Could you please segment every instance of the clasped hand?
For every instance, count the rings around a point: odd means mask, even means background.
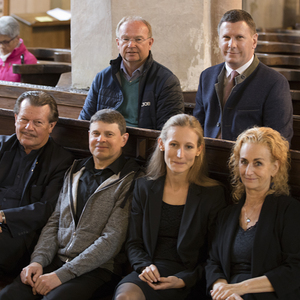
[[[243,294],[240,289],[238,284],[230,284],[222,282],[217,282],[219,283],[214,284],[213,290],[211,292],[211,296],[213,300],[243,300],[243,298],[239,295],[243,295]]]
[[[62,284],[60,280],[54,272],[46,274],[43,275],[43,269],[41,265],[37,263],[33,262],[22,270],[21,275],[20,273],[21,281],[25,284],[29,285],[32,287],[32,291],[35,296],[37,294],[46,295],[52,290],[58,286]]]
[[[185,284],[183,280],[175,276],[161,277],[159,272],[156,266],[152,264],[151,265],[145,268],[139,276],[140,279],[145,282],[152,288],[155,290],[161,290],[173,288],[182,288],[186,285]]]

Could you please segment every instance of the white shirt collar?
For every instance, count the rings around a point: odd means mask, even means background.
[[[235,70],[240,74],[242,74],[252,63],[254,59],[254,54],[251,59],[245,64],[239,68]],[[226,73],[226,77],[228,77],[231,73],[234,70],[230,68],[226,62],[225,63]]]

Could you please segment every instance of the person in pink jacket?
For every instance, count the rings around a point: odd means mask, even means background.
[[[21,81],[21,74],[14,74],[12,66],[14,64],[36,64],[37,60],[33,54],[28,51],[19,35],[20,31],[18,22],[14,18],[10,16],[4,16],[0,18],[0,80],[17,82]]]

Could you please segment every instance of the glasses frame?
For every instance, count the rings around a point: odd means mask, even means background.
[[[119,38],[118,36],[118,40],[119,40],[124,44],[130,44],[128,43],[133,42],[137,44],[141,44],[147,40],[153,37],[149,37],[145,39],[140,38],[143,40],[139,42],[135,40],[138,38],[132,38],[127,40],[129,41],[125,41],[124,38]],[[138,39],[140,39],[139,37]]]
[[[9,40],[10,41],[3,40],[5,41],[0,41],[0,45],[2,45],[6,46],[18,36],[15,36],[15,37]]]

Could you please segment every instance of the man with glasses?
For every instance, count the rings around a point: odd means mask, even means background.
[[[17,99],[14,110],[15,114],[15,127],[16,133],[11,136],[0,136],[0,282],[9,276],[15,276],[28,264],[30,256],[37,241],[41,230],[54,210],[63,181],[64,173],[73,161],[73,155],[55,143],[49,135],[55,126],[58,119],[57,105],[52,96],[44,92],[30,91],[24,93]]]
[[[22,40],[19,35],[20,31],[18,22],[14,18],[10,16],[4,16],[0,18],[0,80],[19,82],[21,81],[21,74],[13,74],[12,64],[36,64],[37,62],[36,58],[26,48]]]
[[[183,96],[178,78],[170,70],[153,60],[151,50],[154,41],[151,26],[147,21],[140,17],[124,17],[117,26],[116,33],[116,40],[118,49],[120,54],[118,58],[110,62],[111,66],[103,70],[97,74],[93,82],[80,115],[78,119],[89,120],[96,111],[106,108],[111,108],[120,112],[124,117],[128,126],[152,129],[161,129],[163,125],[171,116],[184,112],[184,107]]]

